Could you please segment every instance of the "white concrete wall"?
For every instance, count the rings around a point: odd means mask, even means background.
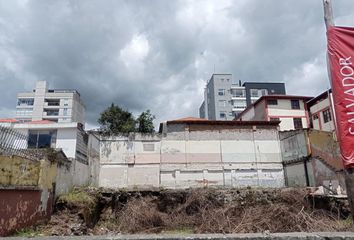
[[[57,131],[56,148],[61,148],[68,158],[75,158],[76,154],[76,148],[77,128],[68,128],[70,129],[64,128],[66,129],[58,129]]]
[[[160,177],[160,169],[159,164],[147,165],[138,165],[134,166],[115,164],[102,164],[101,167],[99,177],[99,187],[118,188],[132,188],[136,187],[143,188],[159,187],[160,185],[159,181]]]
[[[245,186],[265,186],[280,187],[284,186],[284,176],[282,168],[280,146],[276,129],[259,129],[255,131],[251,128],[245,129],[183,132],[184,127],[175,127],[176,131],[169,133],[158,141],[156,137],[144,140],[125,137],[117,137],[113,139],[103,139],[100,143],[100,153],[101,165],[98,186],[103,187],[117,188],[144,187],[155,187],[178,188],[212,186],[236,187]],[[144,144],[153,144],[154,148],[149,148],[148,152],[144,151]]]

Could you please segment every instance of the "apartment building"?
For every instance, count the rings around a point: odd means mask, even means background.
[[[199,117],[211,120],[231,120],[233,119],[250,105],[261,97],[261,96],[275,94],[286,94],[284,83],[250,82],[245,82],[242,86],[240,80],[238,84],[233,83],[232,74],[213,74],[208,82],[204,91],[204,100],[199,109]]]
[[[38,81],[36,84],[36,88],[31,92],[17,93],[16,119],[21,122],[26,122],[42,120],[49,120],[53,122],[62,122],[66,123],[73,122],[77,122],[83,124],[85,123],[85,107],[81,99],[78,91],[69,89],[47,89],[47,81]]]
[[[312,98],[310,97],[300,96],[280,95],[267,95],[260,98],[241,113],[237,116],[235,120],[246,121],[280,121],[279,128],[280,126],[280,131],[308,128],[310,124],[306,102]]]
[[[335,131],[335,125],[333,103],[332,91],[330,90],[329,90],[324,92],[316,97],[308,101],[307,103],[310,113],[311,127],[314,129],[324,131],[331,132]]]

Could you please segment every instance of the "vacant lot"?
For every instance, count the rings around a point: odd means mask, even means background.
[[[72,192],[57,199],[54,214],[49,223],[24,230],[19,234],[64,235],[110,234],[121,233],[159,233],[163,232],[174,233],[252,233],[268,231],[273,232],[293,232],[346,231],[353,230],[352,221],[348,219],[348,209],[345,203],[327,199],[316,200],[309,196],[306,189],[231,189],[225,190],[213,189],[173,190],[145,191],[113,191],[90,188],[76,189]]]

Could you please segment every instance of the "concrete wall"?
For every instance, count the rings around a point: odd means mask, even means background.
[[[311,186],[315,186],[328,185],[329,181],[334,182],[338,182],[341,187],[345,188],[343,167],[340,156],[338,143],[331,132],[303,129],[305,130],[300,130],[280,132],[280,138],[283,160],[285,176],[286,182],[288,186],[306,186],[306,174],[310,185]]]
[[[102,187],[120,188],[125,187],[156,187],[179,188],[211,186],[239,187],[244,186],[265,186],[280,187],[284,186],[284,177],[283,173],[280,146],[276,127],[255,129],[251,126],[246,128],[242,127],[228,129],[216,126],[212,128],[198,125],[188,126],[181,124],[168,125],[168,132],[165,136],[157,135],[143,136],[139,135],[114,137],[108,139],[102,138],[100,144],[100,160],[101,166],[98,185]]]
[[[312,155],[314,157],[319,157],[334,169],[337,171],[343,169],[343,165],[341,160],[340,158],[340,154],[339,145],[335,137],[334,133],[323,131],[314,130],[310,130],[309,133],[309,138]]]
[[[89,133],[88,138],[89,136],[88,143],[88,150],[87,152],[89,165],[90,173],[90,182],[89,184],[94,186],[98,186],[99,179],[100,165],[100,142],[98,137],[93,133]]]
[[[39,221],[49,219],[52,209],[53,194],[56,178],[57,163],[45,160],[37,161],[33,161],[20,157],[0,156],[0,168],[2,173],[0,177],[0,236],[4,236],[16,230],[33,224]]]
[[[76,144],[77,130],[76,128],[70,129],[72,128],[60,129],[60,127],[57,131],[56,148],[61,148],[68,158],[75,158],[76,154]]]
[[[40,166],[40,162],[38,161],[24,160],[23,158],[15,156],[14,157],[2,156],[0,154],[0,186],[37,186],[39,178]]]
[[[282,158],[284,162],[289,161],[300,159],[308,156],[311,154],[310,149],[308,135],[307,130],[292,130],[294,131],[289,131],[279,132],[280,143],[281,147],[282,154]]]
[[[25,227],[30,226],[44,220],[49,220],[52,210],[53,198],[51,194],[46,202],[44,209],[40,207],[41,205],[43,190],[35,188],[31,189],[21,187],[7,188],[0,187],[0,236],[6,236],[13,232],[17,230]]]

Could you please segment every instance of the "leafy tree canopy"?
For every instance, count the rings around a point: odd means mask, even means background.
[[[138,127],[137,126],[137,131],[143,133],[153,133],[155,129],[154,128],[153,121],[155,118],[155,116],[150,113],[150,110],[148,110],[146,111],[141,113],[137,119],[137,123]]]
[[[101,131],[105,134],[112,135],[122,133],[138,132],[147,133],[153,133],[154,129],[153,120],[156,118],[150,112],[150,110],[145,110],[147,111],[141,113],[137,119],[135,120],[132,113],[119,107],[113,103],[101,113],[98,122],[101,126],[100,127]]]

